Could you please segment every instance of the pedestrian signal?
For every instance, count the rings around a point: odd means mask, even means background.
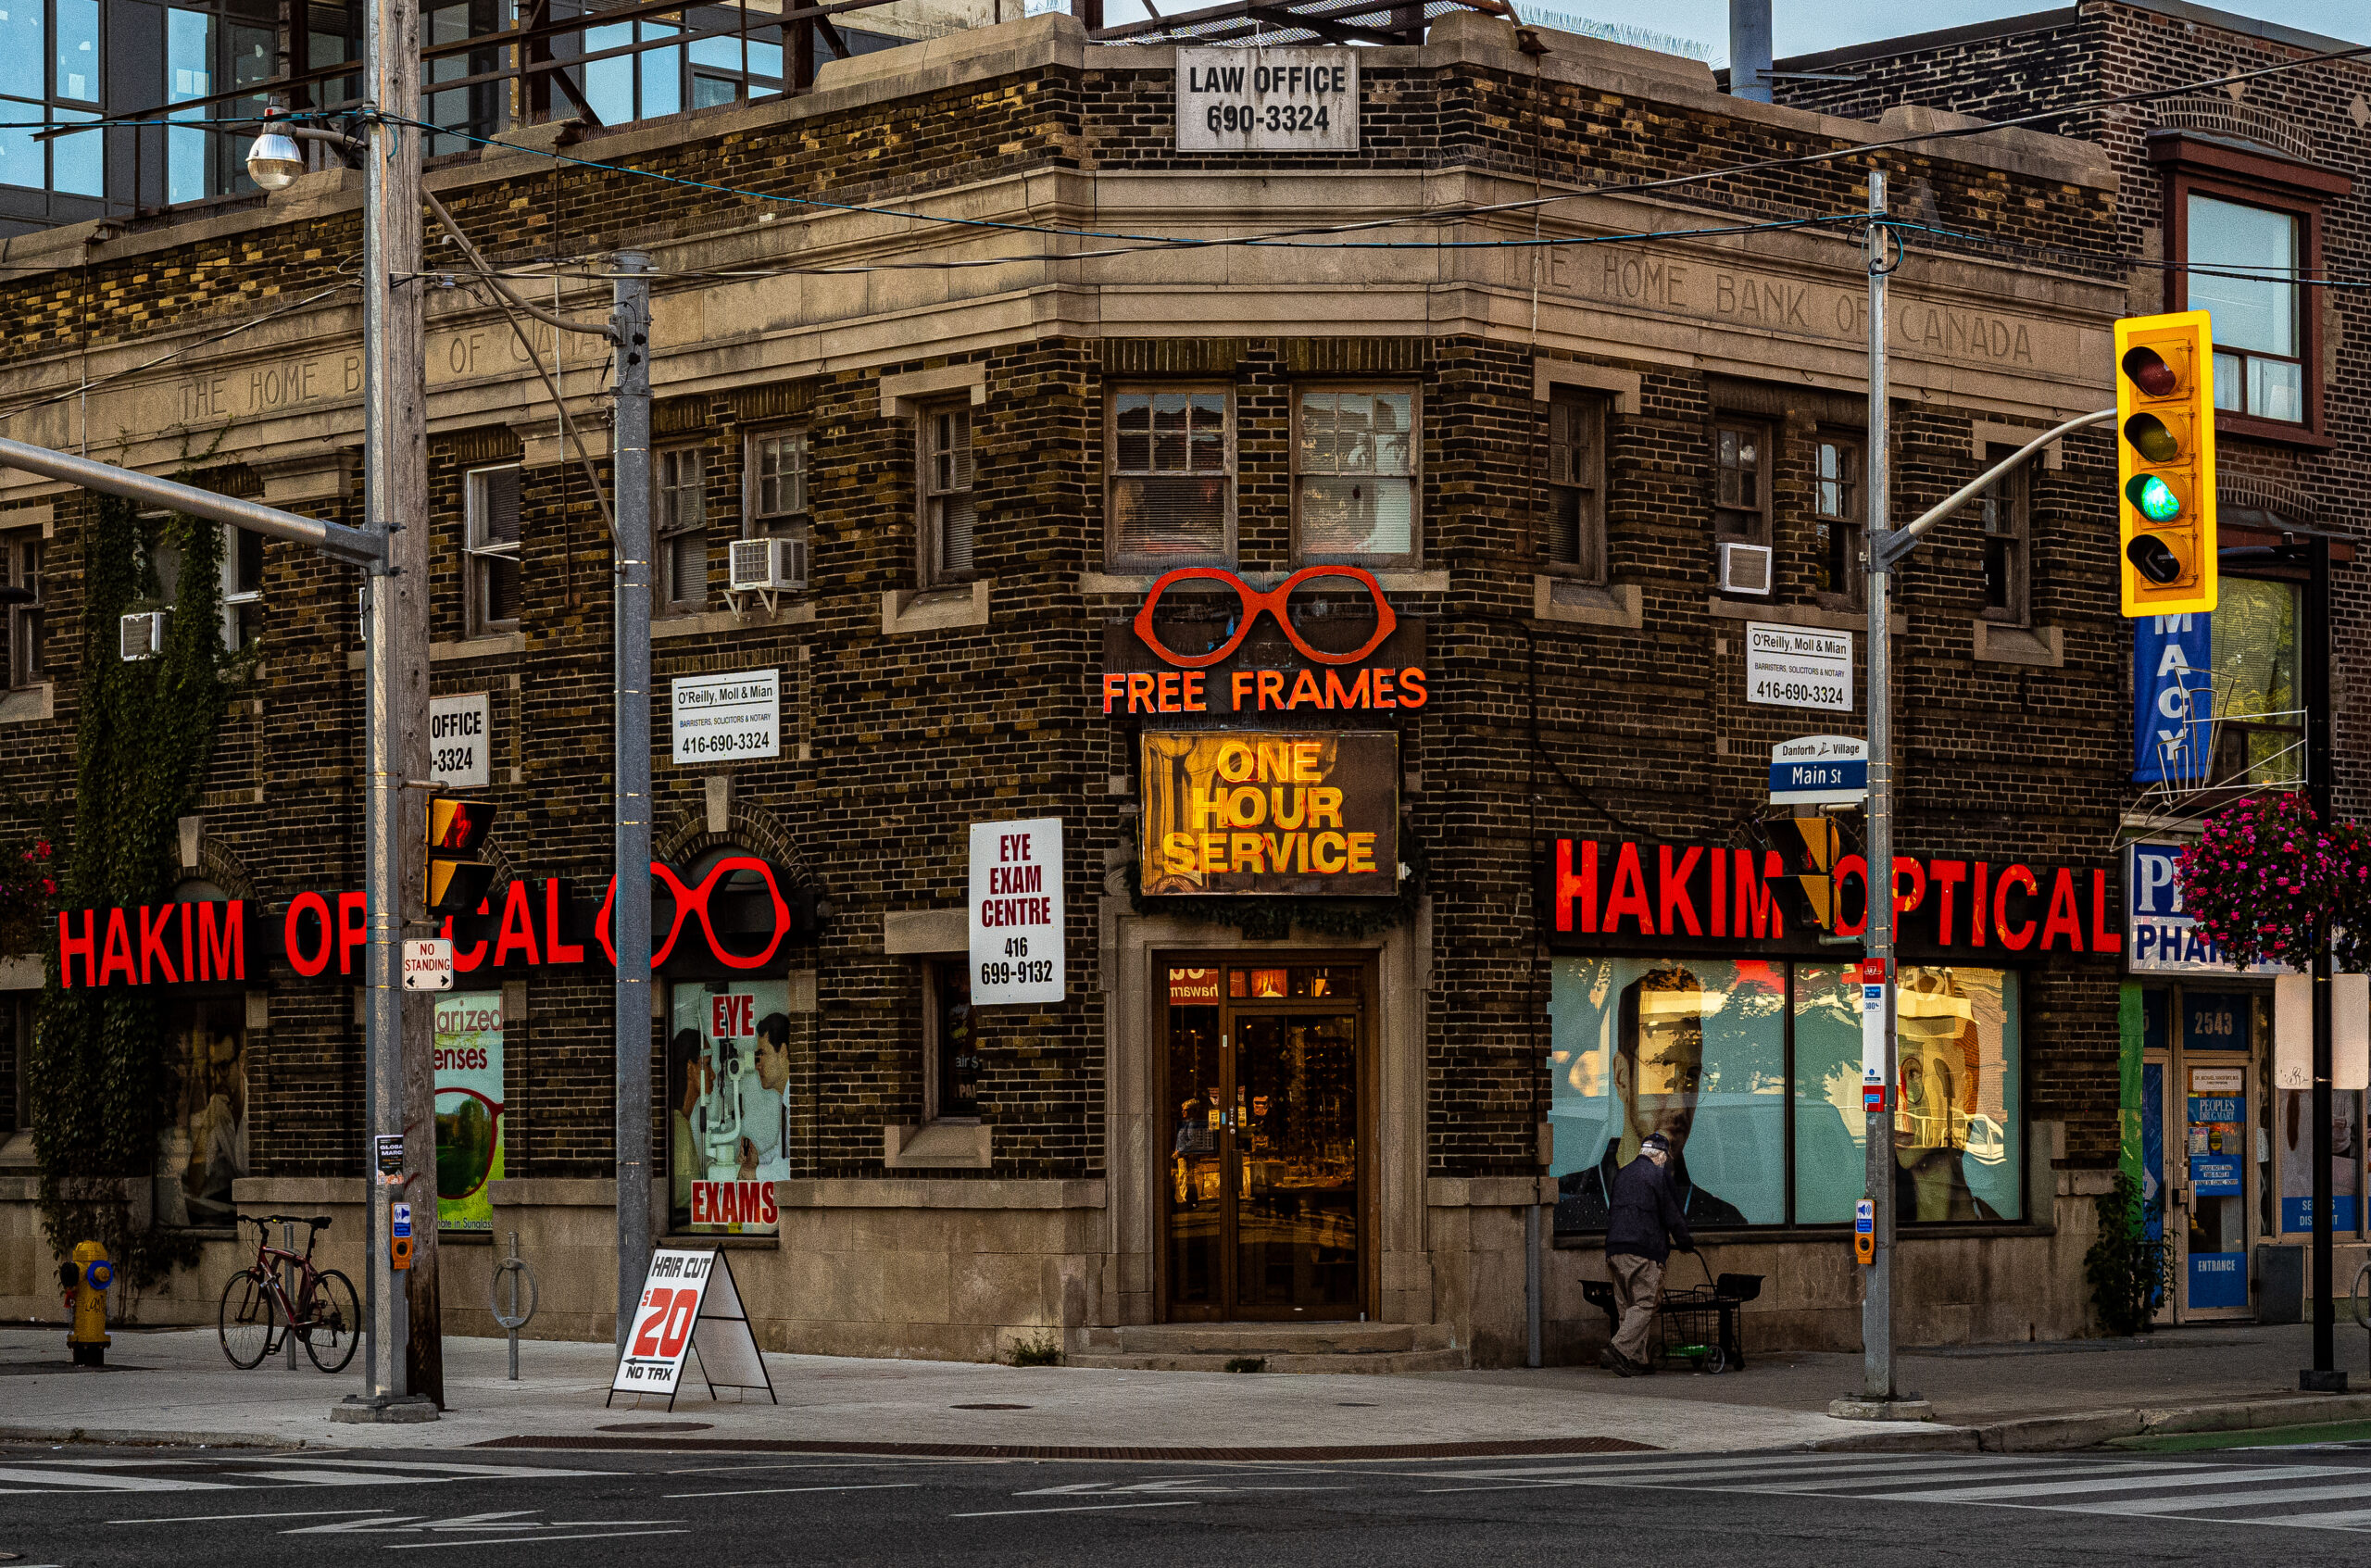
[[[2212,327],[2208,311],[2189,312],[2119,320],[2115,327],[2122,612],[2126,617],[2213,611],[2218,599]]]
[[[436,798],[430,801],[427,817],[425,893],[426,910],[433,915],[463,914],[474,910],[489,891],[496,869],[475,858],[494,821],[496,808],[486,802]]]

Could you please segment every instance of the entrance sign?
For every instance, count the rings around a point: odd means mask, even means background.
[[[761,1388],[778,1404],[724,1255],[720,1251],[655,1250],[605,1407],[618,1392],[666,1395],[671,1411],[687,1353],[696,1353],[712,1399],[718,1387]]]
[[[1775,804],[1857,804],[1867,798],[1867,743],[1858,738],[1834,735],[1813,735],[1781,742],[1773,747],[1770,769],[1770,800]]]
[[[770,669],[722,675],[676,678],[672,683],[672,760],[679,765],[747,759],[772,759],[779,756],[779,671]]]
[[[488,693],[479,692],[430,699],[430,777],[435,782],[456,789],[489,788],[490,715]]]
[[[1360,145],[1359,51],[1349,47],[1180,48],[1175,51],[1175,145],[1180,152],[1356,152]]]
[[[1748,622],[1747,701],[1755,704],[1851,712],[1854,707],[1853,680],[1854,633],[1817,630],[1770,623]]]
[[[1062,1002],[1066,993],[1064,931],[1062,826],[1059,817],[971,824],[968,925],[973,1007]]]
[[[450,940],[443,938],[405,939],[401,947],[402,989],[414,992],[440,992],[451,990],[453,984],[453,946]]]
[[[1148,732],[1142,737],[1141,884],[1146,895],[1204,894],[1389,896],[1398,892],[1399,738],[1395,733],[1330,732],[1279,733],[1224,730]]]

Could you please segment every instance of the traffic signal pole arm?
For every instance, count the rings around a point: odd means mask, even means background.
[[[2001,478],[2020,467],[2050,445],[2076,431],[2092,426],[2114,422],[2119,411],[2113,408],[2072,419],[2046,432],[1910,523],[1881,537],[1874,548],[1875,569],[1888,570],[1912,552],[1929,529],[1967,505]]]
[[[258,533],[314,546],[347,564],[373,566],[384,560],[385,546],[383,536],[366,532],[44,447],[0,438],[0,467],[16,468],[93,490],[227,524]]]

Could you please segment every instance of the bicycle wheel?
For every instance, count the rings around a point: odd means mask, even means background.
[[[219,1318],[219,1334],[224,1352],[233,1365],[243,1370],[256,1368],[277,1343],[278,1307],[265,1280],[251,1269],[229,1279],[222,1294]]]
[[[350,1281],[340,1271],[320,1272],[302,1304],[306,1318],[296,1328],[305,1344],[308,1357],[320,1371],[333,1374],[343,1370],[354,1356],[363,1327],[358,1299]]]

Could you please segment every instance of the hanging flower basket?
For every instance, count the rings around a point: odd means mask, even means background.
[[[2183,852],[2177,869],[2185,912],[2237,969],[2268,961],[2309,970],[2324,933],[2331,936],[2334,961],[2340,969],[2358,969],[2371,928],[2371,834],[2352,822],[2324,826],[2302,794],[2286,793],[2244,798],[2209,819],[2198,842]]]

